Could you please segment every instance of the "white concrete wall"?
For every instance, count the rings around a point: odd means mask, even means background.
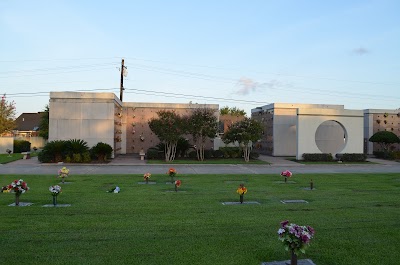
[[[49,106],[50,110],[49,127],[49,141],[58,140],[81,139],[85,140],[88,144],[91,147],[99,142],[104,142],[115,148],[115,106],[121,107],[121,103],[117,97],[112,93],[91,93],[69,92],[50,92],[50,102]]]
[[[302,160],[302,153],[322,153],[317,146],[315,139],[316,132],[318,128],[324,121],[333,120],[339,122],[345,129],[346,143],[343,150],[339,151],[341,153],[363,153],[363,111],[356,110],[320,109],[298,109],[297,114],[297,152],[296,157],[298,160]],[[331,154],[335,156],[336,152]]]
[[[9,149],[13,152],[14,152],[13,148],[14,142],[14,137],[0,137],[0,153],[3,154],[7,154],[6,150]]]
[[[273,119],[273,156],[295,156],[297,147],[296,143],[297,139],[296,136],[297,114],[297,109],[291,109],[275,109]]]

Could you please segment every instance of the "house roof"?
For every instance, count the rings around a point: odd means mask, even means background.
[[[16,120],[16,127],[15,129],[19,131],[38,131],[39,129],[40,120],[43,113],[44,112],[39,112],[37,113],[22,113]]]

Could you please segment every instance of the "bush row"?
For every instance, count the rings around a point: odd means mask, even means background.
[[[332,154],[330,153],[304,153],[302,156],[305,161],[316,162],[329,162],[333,160]]]
[[[373,154],[375,157],[380,158],[394,160],[400,160],[400,151],[390,151],[386,153],[382,151],[374,151]]]
[[[340,154],[335,156],[340,160],[344,162],[365,162],[367,157],[365,154],[359,153],[343,153],[345,154]]]
[[[29,141],[23,140],[14,140],[13,146],[14,152],[14,153],[29,152],[31,148],[31,143]]]
[[[243,154],[242,150],[238,147],[220,147],[220,149],[218,150],[212,150],[210,149],[204,150],[204,157],[205,159],[216,158],[241,158]],[[161,150],[157,147],[152,147],[147,150],[147,151],[146,155],[147,159],[152,159],[161,160],[165,159],[165,154],[163,149]],[[197,154],[195,150],[188,152],[187,156],[192,159],[197,159]],[[251,152],[250,157],[254,159],[258,158],[259,154],[255,152]]]
[[[72,139],[70,140],[61,140],[51,141],[46,144],[43,149],[38,155],[38,160],[43,163],[49,163],[60,162],[62,161],[68,163],[87,163],[93,161],[91,160],[105,161],[110,158],[113,150],[111,146],[105,143],[100,142],[91,148],[89,149],[86,141],[79,139]]]

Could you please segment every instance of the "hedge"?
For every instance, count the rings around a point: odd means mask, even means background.
[[[330,153],[304,153],[302,156],[305,161],[316,162],[329,162],[333,160],[332,154]]]

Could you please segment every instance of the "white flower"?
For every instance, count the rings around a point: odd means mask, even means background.
[[[280,235],[284,233],[285,231],[285,229],[281,228],[278,230],[278,234]]]

